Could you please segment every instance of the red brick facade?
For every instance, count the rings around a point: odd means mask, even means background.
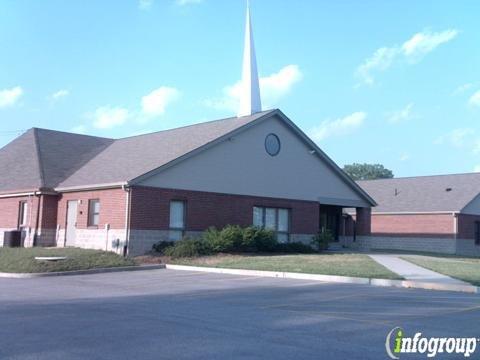
[[[56,229],[57,225],[57,209],[59,196],[55,195],[42,195],[41,197],[39,223],[41,229]]]
[[[98,228],[104,228],[105,224],[109,224],[111,229],[123,229],[125,226],[125,220],[126,192],[120,188],[112,189],[63,193],[59,197],[57,217],[61,228],[65,228],[67,212],[67,202],[70,200],[79,200],[77,211],[77,229],[87,229],[89,199],[98,199],[100,202],[100,211]]]
[[[22,201],[28,201],[28,226],[35,229],[37,222],[37,217],[39,197],[32,195],[30,196],[15,197],[3,198],[0,199],[0,228],[11,229],[16,229],[18,226],[20,203]]]
[[[252,225],[253,217],[253,206],[287,208],[291,210],[291,220],[290,233],[313,234],[318,232],[319,222],[319,204],[315,202],[292,200],[286,200],[246,196],[212,193],[192,191],[163,189],[143,187],[132,187],[131,229],[154,230],[167,230],[169,226],[169,206],[171,200],[181,200],[186,201],[186,231],[202,231],[211,226],[221,228],[229,224],[237,224],[243,226]]]
[[[372,235],[411,237],[417,237],[454,238],[454,218],[452,214],[377,214],[373,213],[371,217],[371,227]]]

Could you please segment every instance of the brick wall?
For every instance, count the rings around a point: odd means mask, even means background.
[[[476,221],[480,221],[480,215],[476,215],[458,214],[458,236],[456,236],[460,239],[474,239],[475,237],[475,223]]]
[[[372,235],[411,237],[422,237],[445,238],[453,238],[454,228],[454,218],[452,214],[408,214],[403,215],[399,214],[395,215],[377,214],[373,213],[371,219],[371,229]]]
[[[21,201],[27,201],[29,208],[29,226],[33,228],[35,227],[37,214],[38,202],[38,197],[32,195],[30,196],[3,198],[0,199],[0,228],[16,229],[18,225],[19,209],[19,205]]]
[[[28,201],[28,216],[27,227],[25,228],[24,239],[24,244],[28,247],[33,245],[34,235],[35,229],[37,225],[37,220],[39,197],[31,195],[33,196],[13,197],[0,199],[0,229],[2,229],[1,243],[3,246],[3,232],[16,229],[18,228],[19,210],[19,205],[21,201]]]
[[[39,225],[42,230],[47,229],[55,229],[57,225],[57,218],[58,204],[59,196],[55,195],[42,195],[41,198],[41,206],[40,204],[41,209],[39,221]]]
[[[356,234],[359,235],[370,235],[371,231],[371,225],[372,227],[371,220],[372,222],[371,215],[371,208],[356,208]]]
[[[308,234],[313,234],[318,231],[319,221],[319,205],[315,202],[292,200],[286,200],[246,196],[202,192],[144,187],[133,187],[132,194],[131,229],[154,230],[167,230],[169,226],[169,205],[171,200],[182,200],[187,202],[186,209],[186,226],[188,231],[202,231],[211,226],[221,228],[229,224],[237,224],[243,226],[252,225],[253,217],[252,206],[282,207],[291,209],[291,233]]]
[[[67,202],[71,200],[79,200],[77,218],[77,229],[84,229],[88,228],[87,224],[88,220],[88,204],[90,199],[100,199],[99,229],[104,227],[108,223],[111,229],[124,229],[125,225],[125,215],[126,193],[123,189],[108,189],[101,190],[74,192],[65,193],[61,194],[58,203],[57,222],[63,230],[66,226]]]

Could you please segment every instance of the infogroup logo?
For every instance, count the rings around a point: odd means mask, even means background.
[[[463,354],[464,357],[470,357],[475,351],[480,340],[480,339],[474,337],[470,338],[436,337],[423,337],[421,332],[416,332],[413,337],[406,337],[402,328],[398,327],[394,327],[387,335],[385,345],[387,354],[390,358],[395,360],[400,359],[400,354],[425,354],[429,358],[436,357],[437,354]]]

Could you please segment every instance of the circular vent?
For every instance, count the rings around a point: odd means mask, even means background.
[[[265,139],[265,148],[267,153],[272,156],[276,156],[280,152],[281,146],[280,140],[279,140],[278,136],[272,133],[268,135],[267,135]]]

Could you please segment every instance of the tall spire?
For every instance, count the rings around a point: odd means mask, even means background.
[[[250,13],[250,5],[248,0],[247,1],[247,10],[245,35],[242,78],[240,104],[238,113],[238,117],[251,115],[262,111],[261,104],[260,91],[257,66],[256,59]]]

